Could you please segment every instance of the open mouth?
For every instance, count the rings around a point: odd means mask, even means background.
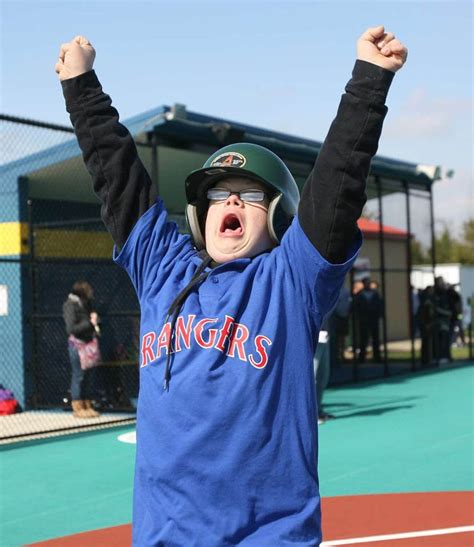
[[[240,220],[237,215],[231,213],[226,215],[223,219],[220,229],[220,233],[225,235],[234,236],[239,236],[243,234],[243,228]]]

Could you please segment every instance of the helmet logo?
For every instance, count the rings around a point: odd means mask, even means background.
[[[239,168],[244,166],[246,162],[246,158],[239,153],[235,152],[227,152],[218,156],[211,162],[210,167],[215,167],[219,166],[228,167],[235,167]]]

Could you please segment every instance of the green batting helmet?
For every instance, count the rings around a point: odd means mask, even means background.
[[[202,250],[205,246],[203,231],[208,204],[206,195],[207,189],[215,184],[218,180],[234,176],[242,177],[258,181],[270,189],[270,202],[268,212],[268,229],[271,237],[277,245],[296,214],[299,201],[299,191],[296,183],[288,168],[278,156],[269,150],[259,145],[247,143],[236,143],[220,149],[210,156],[201,169],[196,170],[190,173],[185,182],[188,205],[186,211],[186,220],[197,247]]]

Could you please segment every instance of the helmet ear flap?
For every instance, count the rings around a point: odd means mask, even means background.
[[[290,225],[293,217],[286,214],[281,206],[281,202],[283,198],[283,194],[280,193],[270,202],[268,210],[267,222],[268,230],[272,240],[278,245],[281,241],[283,235]]]
[[[285,213],[285,212],[281,206],[281,202],[283,198],[283,194],[279,194],[273,198],[268,207],[267,225],[270,236],[275,243],[279,244],[283,235],[290,226],[293,217]]]
[[[186,208],[186,216],[190,231],[193,237],[194,243],[197,249],[201,250],[205,248],[205,243],[200,224],[199,219],[197,208],[195,205],[188,204]]]
[[[282,197],[282,194],[278,194],[277,196],[273,198],[269,205],[267,217],[267,224],[269,233],[271,238],[274,243],[279,244],[280,241],[275,230],[274,223],[273,221],[276,213],[276,209]]]

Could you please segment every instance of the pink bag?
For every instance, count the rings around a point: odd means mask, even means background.
[[[78,351],[81,367],[81,369],[86,370],[97,366],[102,362],[102,358],[99,346],[98,338],[94,337],[91,341],[87,342],[82,341],[70,334],[68,341]]]

